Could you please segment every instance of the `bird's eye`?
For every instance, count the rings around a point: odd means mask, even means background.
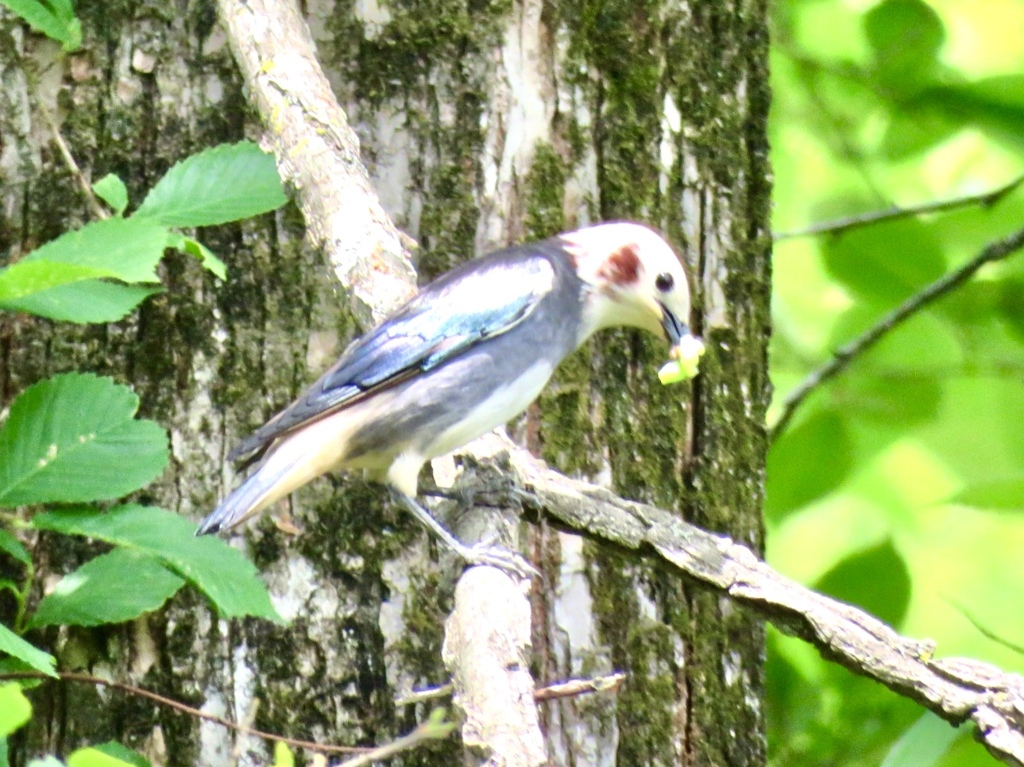
[[[673,276],[669,273],[665,272],[658,275],[655,280],[655,285],[658,290],[664,293],[672,289],[674,282]]]

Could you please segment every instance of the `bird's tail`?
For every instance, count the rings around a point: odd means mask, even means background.
[[[234,527],[272,503],[286,493],[280,492],[282,482],[294,466],[291,462],[281,461],[267,461],[245,480],[220,503],[213,512],[204,519],[196,532],[197,536],[214,533]]]

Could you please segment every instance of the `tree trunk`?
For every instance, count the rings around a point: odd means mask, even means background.
[[[306,10],[324,65],[363,144],[363,159],[394,223],[417,241],[421,282],[480,252],[604,219],[642,220],[665,232],[690,264],[698,309],[693,322],[710,347],[688,402],[683,387],[661,387],[655,376],[665,344],[635,332],[606,333],[565,363],[540,401],[509,432],[560,470],[608,484],[619,494],[676,510],[698,524],[761,549],[769,309],[766,4],[760,0],[702,0],[686,5],[630,1],[431,2],[311,4]],[[167,609],[127,626],[32,638],[58,647],[63,667],[108,674],[264,730],[331,744],[384,743],[423,720],[433,704],[395,707],[395,695],[448,680],[440,658],[444,621],[453,603],[454,571],[414,522],[388,504],[381,488],[348,477],[317,481],[287,504],[301,535],[290,535],[267,514],[237,538],[256,562],[290,626],[219,620],[195,592],[182,592]],[[244,225],[209,229],[200,238],[230,264],[230,279],[221,285],[185,257],[168,256],[162,271],[168,293],[150,300],[130,322],[78,329],[4,314],[0,328],[0,371],[5,404],[26,385],[54,372],[89,368],[132,384],[143,400],[143,413],[172,431],[173,466],[145,499],[198,520],[230,486],[224,453],[325,368],[359,327],[342,306],[326,259],[303,243],[303,223],[293,207]],[[763,625],[725,597],[629,555],[540,525],[527,529],[526,550],[543,574],[532,586],[534,674],[538,684],[623,670],[628,677],[617,694],[597,694],[541,704],[550,763],[560,765],[763,765]],[[0,15],[0,251],[16,255],[88,219],[88,208],[51,141],[40,108],[56,113],[65,139],[87,176],[122,175],[136,203],[171,163],[204,146],[261,134],[211,5],[81,1],[76,8],[86,36],[83,51],[62,58],[56,46]],[[119,693],[109,695],[85,686],[46,684],[32,693],[38,716],[18,744],[17,759],[114,738],[166,764],[267,763],[269,745]],[[35,549],[42,579],[76,566],[86,553],[41,537]],[[401,764],[452,765],[460,746],[447,740],[404,755]]]

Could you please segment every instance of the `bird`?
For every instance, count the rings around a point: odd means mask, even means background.
[[[618,326],[634,327],[662,336],[674,347],[689,336],[690,290],[684,263],[659,233],[639,223],[620,221],[592,225],[537,242],[512,246],[464,263],[435,279],[368,333],[351,343],[337,361],[290,405],[232,450],[228,458],[254,470],[200,523],[197,536],[232,528],[320,475],[337,470],[362,470],[368,479],[388,485],[394,497],[470,564],[508,564],[506,553],[459,542],[417,502],[419,472],[427,461],[455,450],[520,414],[539,396],[558,364],[600,330]]]

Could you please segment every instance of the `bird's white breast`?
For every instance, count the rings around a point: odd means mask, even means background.
[[[427,460],[450,452],[501,425],[525,410],[539,395],[549,380],[553,371],[552,364],[537,359],[516,378],[509,381],[472,409],[462,418],[443,432],[429,444],[425,452]]]

